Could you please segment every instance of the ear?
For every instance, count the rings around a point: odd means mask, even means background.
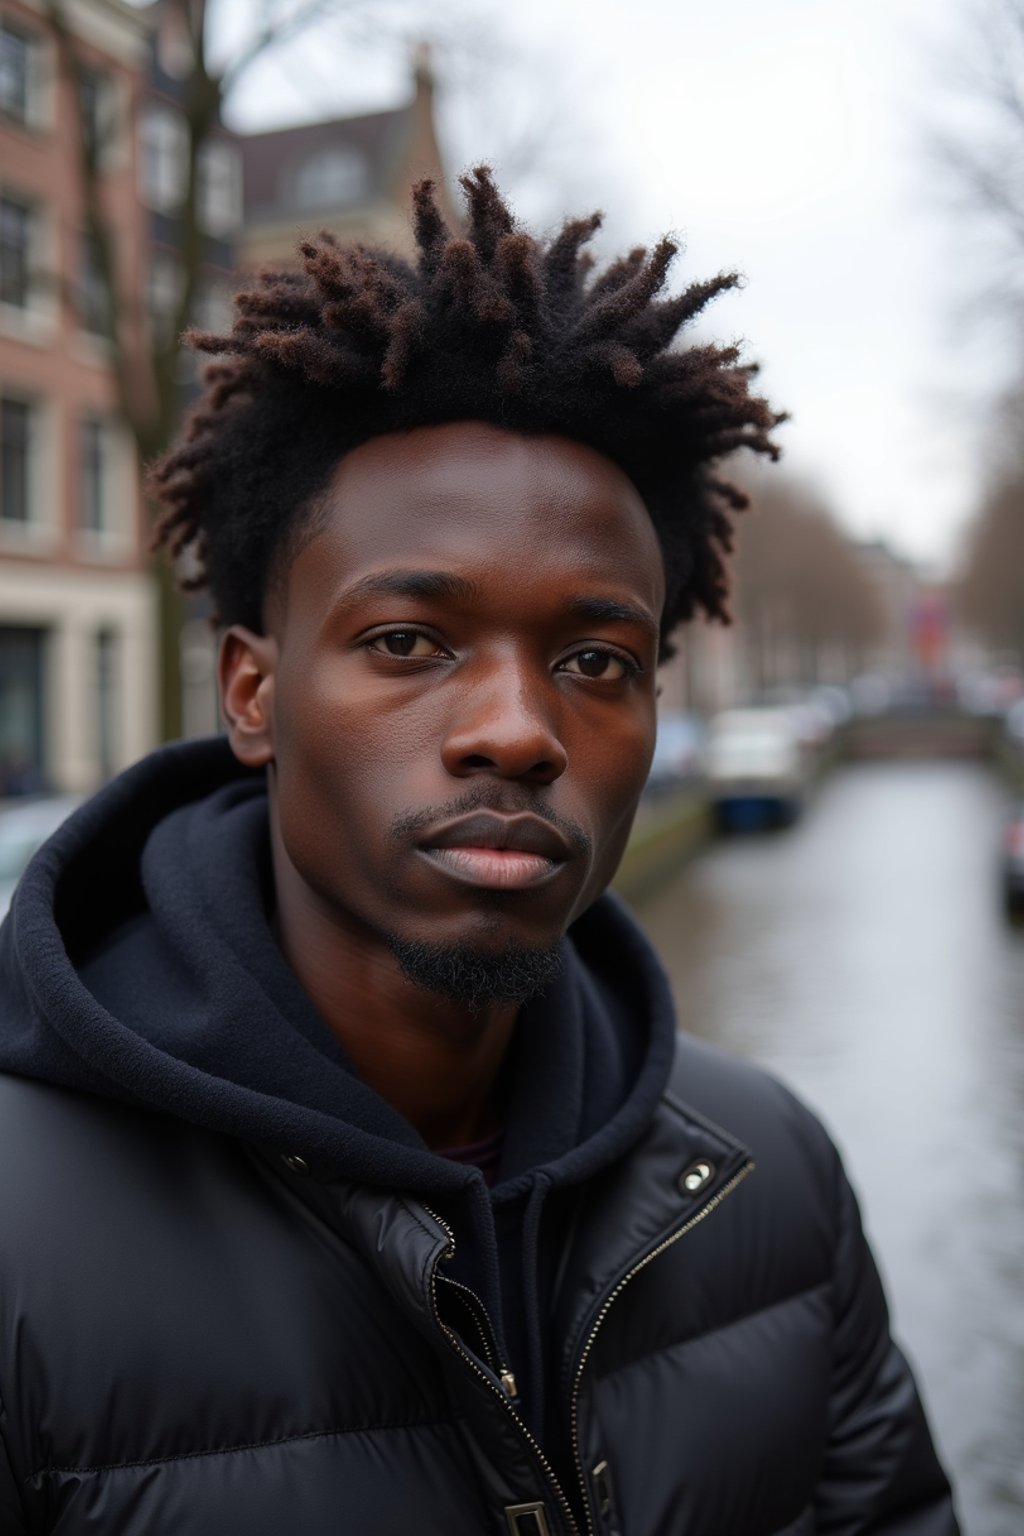
[[[273,638],[256,634],[240,625],[234,625],[222,636],[218,660],[218,677],[221,705],[232,749],[238,760],[246,766],[259,767],[271,762],[274,756],[273,725],[274,676],[277,658],[277,645]]]

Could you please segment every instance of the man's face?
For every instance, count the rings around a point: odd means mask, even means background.
[[[264,681],[260,685],[277,841],[305,892],[331,921],[362,942],[468,949],[494,956],[507,949],[548,950],[611,880],[625,845],[653,748],[658,624],[664,598],[663,566],[651,522],[630,479],[598,452],[559,437],[524,437],[478,423],[457,423],[374,439],[343,458],[325,495],[321,529],[294,559],[281,598],[270,604]]]

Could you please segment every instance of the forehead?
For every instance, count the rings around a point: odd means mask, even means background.
[[[643,601],[657,620],[664,600],[663,566],[656,534],[636,487],[614,463],[592,448],[557,436],[525,436],[481,423],[451,423],[375,438],[344,456],[319,502],[315,535],[297,555],[288,578],[288,604],[330,602],[330,587],[394,568],[457,569],[477,580],[536,584],[542,576],[555,583],[608,585]]]

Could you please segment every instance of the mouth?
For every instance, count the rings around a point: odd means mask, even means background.
[[[560,832],[541,818],[527,814],[506,817],[495,813],[479,812],[455,820],[431,831],[419,846],[420,853],[438,868],[462,883],[488,889],[507,891],[530,889],[555,879],[572,854],[572,848]]]

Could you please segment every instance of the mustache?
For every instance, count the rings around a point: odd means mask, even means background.
[[[506,816],[527,813],[537,816],[559,831],[577,855],[589,857],[592,851],[592,839],[578,823],[555,812],[537,797],[526,791],[499,793],[495,786],[481,783],[478,788],[470,790],[443,805],[404,813],[393,820],[387,834],[388,843],[405,844],[441,824],[458,817],[484,811]]]

